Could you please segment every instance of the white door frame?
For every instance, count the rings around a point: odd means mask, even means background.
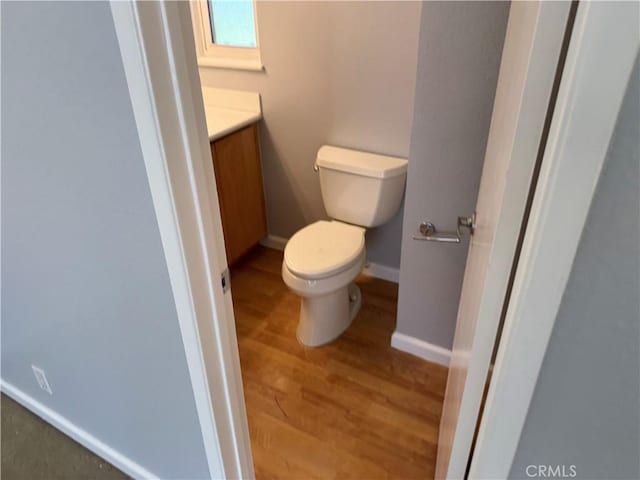
[[[227,267],[219,206],[197,66],[189,6],[187,2],[154,2],[112,1],[111,8],[123,62],[173,293],[209,470],[210,478],[254,478],[230,289],[224,293],[221,283],[221,275]]]
[[[211,478],[254,478],[230,291],[223,292],[219,276],[227,268],[218,200],[210,154],[188,7],[187,2],[130,2],[112,1],[111,6],[170,277]],[[471,478],[507,478],[552,328],[627,83],[638,46],[636,3],[629,3],[614,11],[604,3],[582,3],[579,7],[563,79],[525,239],[489,393],[470,470]]]
[[[634,2],[614,5],[606,2],[581,2],[578,8],[551,126],[506,316],[505,323],[469,473],[469,478],[486,479],[508,478],[548,343],[573,263],[583,229],[638,50],[640,43],[639,33],[638,4]]]
[[[476,205],[476,229],[470,241],[458,311],[450,365],[440,424],[435,478],[463,479],[467,469],[504,303],[534,173],[554,92],[571,6],[570,2],[527,1],[513,3],[510,8],[488,139]]]

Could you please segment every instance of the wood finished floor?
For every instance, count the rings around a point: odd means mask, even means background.
[[[244,388],[256,475],[257,479],[428,479],[434,476],[438,429],[448,369],[393,349],[388,345],[396,322],[397,284],[362,276],[357,281],[363,293],[363,307],[350,328],[335,342],[321,348],[305,348],[298,343],[295,336],[300,299],[284,285],[280,272],[283,254],[279,251],[258,247],[232,269],[232,288]]]

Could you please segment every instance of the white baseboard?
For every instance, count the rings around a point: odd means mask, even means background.
[[[392,333],[391,344],[392,347],[423,359],[432,362],[445,366],[449,365],[451,354],[450,350],[410,336],[397,332]]]
[[[288,240],[286,238],[273,235],[269,235],[258,242],[263,246],[269,248],[278,250],[283,251]]]
[[[372,262],[367,262],[364,268],[362,273],[369,276],[389,281],[395,283],[399,283],[399,269],[390,267]]]
[[[116,467],[126,474],[136,479],[155,479],[159,478],[140,465],[114,449],[43,404],[39,402],[14,386],[1,379],[0,387],[3,392],[17,402],[59,430]]]

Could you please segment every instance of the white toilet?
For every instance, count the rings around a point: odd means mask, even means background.
[[[365,227],[376,227],[389,221],[399,208],[404,191],[407,167],[407,159],[392,157],[328,146],[322,146],[318,152],[315,169],[319,172],[322,196],[326,211],[333,221],[318,221],[296,232],[286,244],[282,269],[283,281],[295,292],[302,297],[300,318],[297,330],[297,338],[303,345],[311,346],[323,345],[335,339],[347,329],[358,312],[361,304],[360,290],[353,282],[365,265]]]

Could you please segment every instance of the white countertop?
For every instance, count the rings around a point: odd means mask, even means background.
[[[248,125],[256,122],[262,118],[261,113],[251,112],[226,108],[207,106],[205,104],[205,111],[209,140],[213,141],[242,128]]]
[[[260,99],[259,93],[203,87],[203,95],[209,140],[213,141],[253,123],[259,121],[262,117]]]

